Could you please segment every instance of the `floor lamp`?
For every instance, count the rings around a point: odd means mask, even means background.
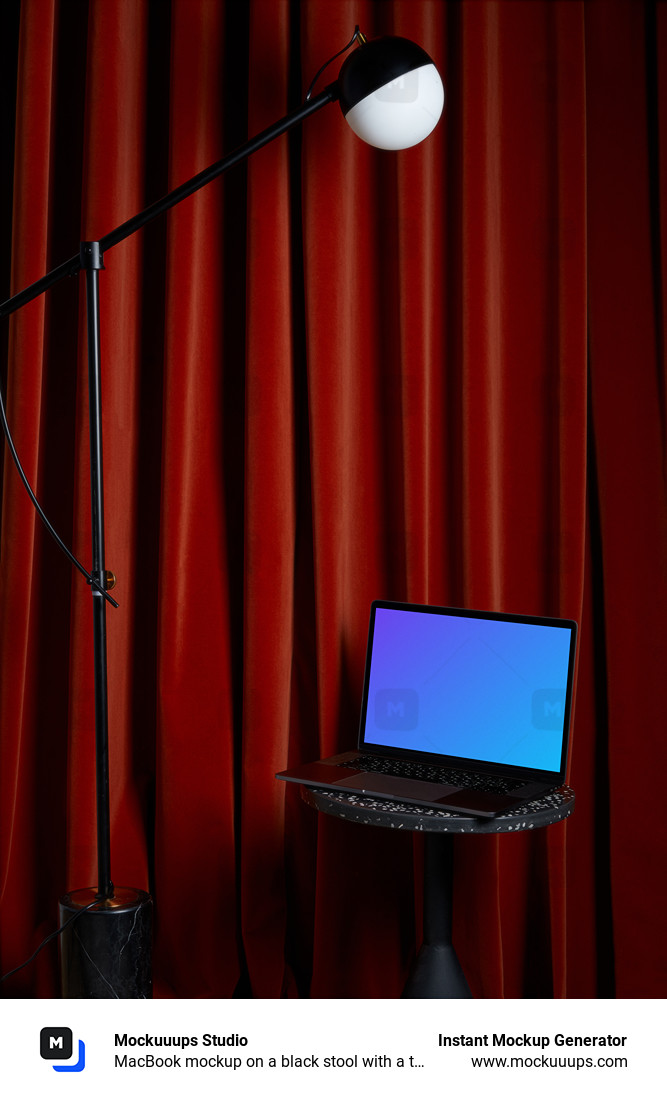
[[[106,251],[327,104],[338,100],[345,118],[359,138],[381,149],[396,150],[414,146],[431,133],[441,115],[445,92],[435,65],[423,49],[405,38],[387,36],[369,41],[357,28],[350,42],[319,70],[302,106],[99,240],[82,242],[79,253],[0,306],[0,316],[11,314],[67,276],[85,271],[90,432],[92,566],[89,573],[62,542],[41,508],[22,469],[7,422],[4,406],[0,402],[0,417],[10,451],[25,486],[50,533],[90,585],[93,601],[98,886],[70,892],[60,900],[62,995],[67,998],[142,998],[151,996],[151,939],[152,899],[143,890],[114,886],[111,875],[109,799],[106,605],[119,606],[109,594],[115,579],[105,568],[102,446],[99,279]],[[354,45],[358,46],[343,62],[337,80],[313,97],[312,91],[325,68]]]

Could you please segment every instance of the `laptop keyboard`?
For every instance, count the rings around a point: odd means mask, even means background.
[[[521,780],[507,779],[502,777],[460,770],[454,768],[397,759],[381,758],[364,755],[359,755],[336,765],[342,767],[357,767],[362,770],[370,772],[460,786],[489,793],[509,794],[526,784]]]

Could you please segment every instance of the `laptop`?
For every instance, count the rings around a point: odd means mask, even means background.
[[[282,771],[275,777],[289,782],[372,797],[387,798],[472,816],[490,818],[510,811],[561,786],[565,780],[572,702],[577,626],[572,620],[499,613],[377,600],[371,606],[366,664],[357,750]]]

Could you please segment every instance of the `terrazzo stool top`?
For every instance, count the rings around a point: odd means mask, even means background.
[[[575,804],[575,792],[568,786],[564,786],[507,813],[489,819],[469,816],[425,806],[412,805],[405,802],[302,786],[301,795],[305,802],[318,810],[345,820],[398,830],[432,832],[478,833],[498,833],[528,831],[563,820],[572,814]]]

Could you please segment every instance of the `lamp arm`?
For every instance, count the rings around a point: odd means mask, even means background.
[[[100,239],[99,244],[102,254],[143,227],[151,221],[200,189],[232,167],[248,158],[255,152],[327,104],[338,99],[338,86],[334,83],[325,88],[319,95],[305,102],[301,107],[270,126],[228,155],[202,171],[123,223]],[[10,315],[66,277],[76,275],[82,268],[80,252],[1,304],[0,317]]]
[[[179,186],[113,230],[99,241],[100,260],[106,251],[228,170],[327,104],[338,99],[338,89],[335,83],[325,88],[317,97],[308,100],[298,109],[272,125],[228,155]],[[27,479],[15,447],[5,412],[4,403],[0,393],[0,428],[4,434],[12,457],[31,500],[47,529],[69,560],[84,576],[93,589],[115,607],[119,606],[94,576],[90,574],[69,549],[54,529],[40,505]],[[9,316],[65,278],[77,275],[84,267],[81,248],[79,252],[30,285],[0,304],[0,317]]]
[[[232,167],[248,158],[254,153],[328,103],[336,101],[338,97],[337,85],[333,83],[325,88],[318,96],[305,102],[301,107],[270,126],[231,153],[168,193],[161,199],[148,206],[145,210],[129,219],[117,228],[100,239],[100,248],[103,253],[141,228],[156,217],[165,212],[206,185]]]

